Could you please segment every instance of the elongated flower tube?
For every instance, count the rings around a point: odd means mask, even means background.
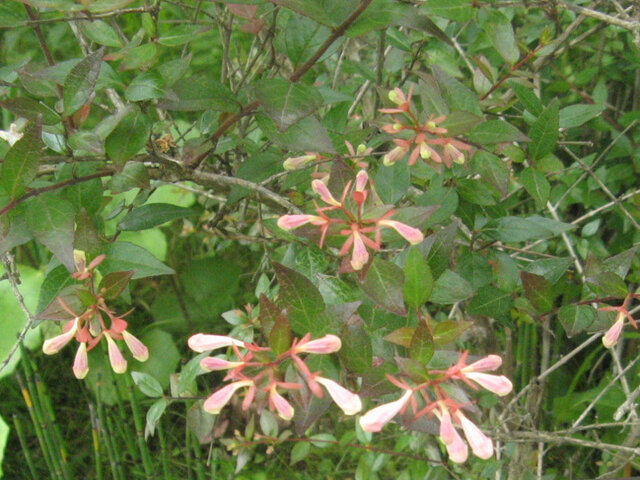
[[[387,219],[378,220],[378,224],[382,226],[388,227],[393,229],[412,245],[420,243],[424,240],[424,236],[421,231],[415,228],[409,226],[401,222]]]
[[[219,335],[214,335],[198,333],[192,336],[188,339],[188,347],[199,353],[207,351],[230,346],[235,345],[240,347],[244,347],[244,342],[227,336]]]
[[[120,374],[126,372],[127,366],[127,362],[120,351],[112,337],[106,332],[104,332],[104,336],[106,337],[108,345],[108,355],[111,366],[114,372]]]
[[[602,338],[602,342],[605,348],[611,348],[615,346],[623,329],[625,316],[625,315],[622,311],[617,315],[615,323],[610,327]]]
[[[89,370],[87,350],[87,342],[81,342],[79,347],[76,353],[72,369],[75,377],[79,379],[85,378]]]
[[[283,419],[288,421],[292,419],[294,415],[294,409],[292,405],[283,397],[277,392],[275,382],[269,387],[269,402],[277,412],[279,416]]]
[[[353,415],[361,411],[362,407],[361,401],[358,395],[346,389],[333,380],[321,377],[316,377],[315,381],[324,386],[328,393],[339,408],[347,415]]]
[[[468,457],[468,447],[456,430],[454,428],[454,436],[453,441],[445,445],[450,458],[452,462],[458,463],[462,463],[466,461]]]
[[[244,362],[231,362],[220,358],[212,357],[205,357],[200,361],[200,365],[204,370],[209,371],[213,371],[228,370],[240,366],[244,364]]]
[[[438,416],[440,420],[440,424],[439,435],[442,440],[445,444],[449,444],[453,442],[455,438],[456,431],[451,420],[451,416],[446,406],[441,405],[441,414]],[[436,414],[439,411],[435,410]]]
[[[285,215],[279,218],[277,222],[278,227],[284,230],[292,230],[306,224],[310,224],[320,226],[327,224],[327,220],[319,216],[303,214],[298,214],[294,215]]]
[[[360,424],[363,430],[369,432],[378,432],[402,410],[408,403],[413,393],[411,390],[406,390],[402,397],[395,401],[381,405],[365,413],[360,419]]]
[[[253,384],[252,380],[242,380],[227,385],[223,387],[215,392],[205,400],[203,407],[205,411],[211,414],[218,414],[221,410],[229,401],[235,392],[239,389]]]
[[[147,347],[136,337],[131,334],[125,329],[122,333],[123,338],[128,348],[135,359],[141,362],[145,362],[148,358],[149,354]]]
[[[325,183],[320,180],[312,180],[312,189],[319,195],[323,202],[333,206],[338,207],[342,206],[341,202],[335,199],[325,184]]]
[[[408,148],[404,146],[398,145],[386,154],[384,155],[383,160],[383,166],[390,166],[392,165],[404,157],[408,151]]]
[[[339,351],[342,346],[340,338],[334,335],[329,334],[318,339],[307,341],[301,341],[294,349],[294,353],[330,354]]]
[[[44,342],[42,349],[45,354],[50,355],[55,354],[68,344],[75,335],[77,331],[79,319],[76,316],[76,318],[66,323],[63,328],[63,333]]]
[[[491,354],[477,361],[472,363],[461,369],[461,372],[470,372],[493,371],[497,369],[502,365],[502,361],[501,357],[497,355]]]
[[[493,441],[488,437],[472,422],[459,410],[455,412],[455,417],[459,420],[464,432],[466,438],[474,454],[478,457],[483,459],[487,459],[493,455]]]
[[[351,261],[351,265],[353,269],[357,271],[362,269],[364,265],[368,262],[369,258],[369,254],[364,243],[361,236],[357,231],[353,231],[352,235],[353,241],[353,249]]]
[[[310,154],[296,157],[290,157],[285,160],[282,167],[286,170],[293,170],[298,169],[304,166],[311,161],[316,159],[317,155],[315,154]]]
[[[472,380],[484,388],[500,396],[503,396],[509,394],[513,388],[511,381],[507,377],[500,375],[501,376],[477,372],[468,372],[463,375],[468,379]]]

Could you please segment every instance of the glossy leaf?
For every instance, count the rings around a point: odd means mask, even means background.
[[[424,321],[420,321],[413,334],[409,348],[409,355],[412,360],[426,365],[434,354],[434,340],[431,332]]]
[[[558,312],[558,317],[568,337],[572,337],[588,329],[594,321],[597,315],[597,311],[590,305],[563,305]]]
[[[544,277],[526,272],[522,271],[521,274],[522,283],[525,296],[539,313],[548,313],[553,307],[553,298],[554,296],[552,286]]]
[[[544,174],[537,170],[527,166],[522,172],[519,180],[527,191],[535,200],[537,208],[542,209],[548,200],[551,189],[550,185]]]
[[[1,107],[13,113],[17,116],[26,118],[35,123],[40,117],[43,125],[54,125],[61,121],[60,116],[53,110],[43,103],[28,97],[18,97],[16,98],[7,98],[1,101],[0,102]]]

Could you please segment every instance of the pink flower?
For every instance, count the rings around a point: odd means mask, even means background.
[[[312,189],[319,195],[323,202],[336,207],[342,207],[342,203],[335,199],[325,184],[325,183],[320,180],[312,180]]]
[[[79,319],[76,317],[75,319],[71,320],[64,325],[63,330],[64,333],[45,341],[42,348],[44,353],[48,355],[54,354],[61,350],[75,335],[78,328],[78,323]]]
[[[199,353],[220,348],[227,347],[233,345],[244,347],[244,342],[227,336],[217,335],[212,335],[199,333],[192,336],[188,339],[188,347]]]
[[[200,364],[203,369],[207,371],[216,371],[232,369],[245,364],[242,362],[231,362],[220,358],[212,357],[206,357],[201,360]]]
[[[408,146],[398,145],[386,154],[384,155],[383,160],[383,166],[390,166],[400,160],[405,156],[408,151]]]
[[[359,421],[363,430],[369,432],[378,432],[402,410],[406,407],[413,393],[412,390],[406,390],[403,396],[399,400],[381,405],[369,411],[362,416]]]
[[[499,368],[502,364],[502,360],[500,356],[491,354],[477,361],[472,363],[461,369],[462,373],[463,372],[493,371]]]
[[[288,421],[292,419],[294,415],[294,409],[290,403],[283,397],[277,392],[275,382],[269,387],[269,402],[278,413],[281,418]]]
[[[87,350],[87,346],[86,342],[81,342],[79,347],[76,353],[72,369],[75,377],[79,379],[85,378],[89,370]]]
[[[503,396],[509,394],[513,388],[512,384],[507,377],[477,372],[467,372],[463,375],[469,379],[474,381],[484,388],[500,396]]]
[[[453,462],[458,463],[462,463],[466,461],[468,457],[468,448],[466,443],[462,439],[456,430],[454,430],[454,437],[452,442],[445,444],[449,457]]]
[[[105,330],[104,335],[107,339],[108,347],[108,355],[110,363],[112,368],[115,373],[121,374],[125,372],[127,368],[127,362],[120,351],[115,342],[109,334]]]
[[[460,410],[456,410],[455,414],[463,429],[466,438],[474,454],[478,457],[483,459],[487,459],[493,455],[493,445],[492,440],[485,435],[478,427],[465,416],[464,416]]]
[[[440,426],[439,435],[442,440],[445,444],[449,444],[454,442],[456,433],[455,427],[453,425],[450,414],[445,405],[441,405],[441,413],[439,416],[437,410],[435,410],[436,415],[438,415],[440,420]]]
[[[400,222],[392,220],[383,219],[378,221],[378,225],[389,227],[393,229],[412,245],[420,243],[424,240],[423,234],[417,229]]]
[[[602,338],[602,342],[605,348],[611,348],[616,345],[624,325],[625,313],[620,311],[617,316],[616,320],[612,326],[610,327]]]
[[[145,362],[148,358],[149,354],[147,347],[136,337],[131,334],[125,329],[122,333],[123,338],[128,348],[135,359],[141,362]]]
[[[369,255],[365,245],[360,235],[357,231],[353,231],[353,250],[351,262],[350,262],[354,270],[361,270],[366,263],[367,263],[369,259]]]
[[[284,230],[291,230],[299,227],[308,223],[321,226],[327,224],[327,220],[319,216],[303,214],[298,214],[294,215],[285,215],[279,218],[277,222],[278,227]]]
[[[340,338],[334,335],[329,334],[318,339],[304,342],[304,337],[301,342],[294,348],[294,353],[330,354],[338,351],[342,347]]]
[[[332,380],[321,377],[316,377],[314,380],[324,386],[333,400],[343,411],[346,415],[353,415],[361,411],[362,407],[361,401],[358,395],[353,393]]]
[[[216,415],[220,412],[223,407],[227,404],[235,392],[240,388],[254,384],[251,380],[242,380],[227,385],[218,390],[208,397],[204,403],[203,408],[206,412]]]

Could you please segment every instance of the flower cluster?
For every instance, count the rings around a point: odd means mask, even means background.
[[[479,458],[486,459],[493,455],[493,442],[470,420],[463,414],[461,404],[452,398],[442,386],[443,383],[452,380],[460,380],[476,390],[480,386],[500,396],[506,395],[512,391],[512,384],[505,376],[489,374],[484,372],[493,371],[501,366],[502,360],[498,355],[491,355],[467,365],[467,352],[461,354],[456,364],[445,371],[433,370],[429,372],[432,379],[424,383],[412,386],[391,376],[386,378],[404,392],[398,400],[375,407],[360,418],[360,424],[364,431],[378,432],[397,415],[404,413],[410,404],[416,420],[426,414],[433,415],[439,419],[440,423],[439,437],[443,442],[452,461],[459,463],[466,461],[468,457],[468,448],[456,429],[456,425],[461,428],[473,453]]]
[[[148,359],[148,349],[140,340],[127,331],[128,323],[123,319],[129,312],[122,315],[116,315],[106,304],[102,292],[97,292],[94,287],[94,270],[105,258],[104,254],[95,258],[86,268],[83,258],[76,259],[77,271],[72,275],[73,279],[86,281],[87,291],[92,297],[93,303],[80,314],[72,311],[60,296],[56,301],[63,310],[73,318],[63,325],[61,334],[45,341],[42,347],[44,354],[51,355],[57,353],[73,339],[79,343],[72,369],[76,378],[83,379],[89,371],[88,351],[92,350],[103,338],[106,340],[109,360],[112,368],[116,373],[124,373],[127,368],[127,363],[115,340],[123,340],[130,352],[136,360],[143,362]],[[109,327],[105,322],[105,315],[109,320]]]
[[[384,165],[389,166],[402,159],[410,152],[409,165],[413,165],[419,157],[426,161],[430,161],[439,164],[444,163],[447,167],[451,167],[453,163],[463,164],[466,160],[463,151],[469,151],[472,147],[454,138],[446,136],[448,130],[438,125],[445,120],[445,116],[431,117],[424,123],[420,122],[419,118],[412,110],[411,100],[413,87],[411,87],[407,96],[398,87],[389,92],[389,98],[397,107],[380,109],[380,112],[391,115],[392,123],[384,125],[382,129],[387,133],[400,136],[393,140],[396,146],[383,157]],[[413,132],[408,138],[401,138],[404,131]]]
[[[323,397],[323,386],[332,399],[346,415],[353,415],[359,412],[362,406],[359,396],[349,391],[333,380],[320,376],[320,372],[311,372],[301,356],[303,354],[331,354],[341,349],[341,340],[332,334],[311,341],[309,334],[299,340],[294,339],[290,348],[278,356],[269,348],[238,340],[228,336],[199,333],[190,337],[187,342],[191,349],[200,353],[230,346],[236,358],[232,361],[219,357],[205,357],[200,364],[205,371],[228,370],[225,380],[232,382],[216,391],[205,400],[203,407],[208,413],[217,415],[239,389],[247,389],[241,407],[245,410],[256,400],[259,405],[265,400],[270,409],[278,414],[283,420],[291,420],[294,415],[294,408],[280,392],[287,390],[298,390],[306,387],[317,397]],[[284,361],[288,360],[306,384],[285,381],[281,368]]]
[[[616,345],[623,328],[625,319],[629,319],[628,320],[636,330],[638,326],[628,309],[629,304],[632,298],[640,298],[638,294],[629,293],[625,298],[622,305],[615,307],[611,306],[598,308],[602,311],[614,311],[618,312],[613,324],[605,333],[602,338],[602,342],[605,348],[611,348]]]
[[[361,270],[368,262],[370,258],[368,248],[376,251],[380,249],[381,243],[381,227],[390,228],[394,230],[411,244],[421,243],[424,238],[422,232],[401,222],[389,219],[395,212],[392,208],[374,218],[369,213],[373,209],[365,210],[365,203],[370,196],[370,179],[365,169],[358,171],[354,182],[348,182],[344,189],[340,200],[336,199],[322,180],[312,180],[312,189],[327,206],[319,207],[316,202],[316,215],[307,214],[285,215],[279,218],[277,223],[280,228],[286,230],[292,230],[307,224],[320,227],[320,247],[322,247],[326,236],[331,233],[347,237],[340,250],[340,255],[344,256],[351,250],[351,267],[356,271]],[[374,239],[370,238],[368,234],[374,234]],[[332,211],[335,215],[329,216]]]

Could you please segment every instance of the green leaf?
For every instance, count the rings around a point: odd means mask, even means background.
[[[125,91],[125,96],[129,101],[134,102],[148,100],[165,96],[164,82],[160,74],[152,72],[144,72],[133,79]]]
[[[521,279],[525,296],[531,303],[531,304],[540,314],[549,312],[553,307],[553,299],[554,295],[551,283],[542,276],[522,271],[521,274]]]
[[[509,85],[513,90],[517,97],[526,109],[532,114],[537,117],[543,112],[544,108],[543,104],[535,94],[532,87],[523,85],[512,79],[509,83]]]
[[[149,351],[149,357],[147,361],[143,363],[137,363],[136,368],[137,372],[148,374],[158,381],[163,389],[168,389],[170,382],[170,376],[176,371],[181,358],[180,354],[171,335],[161,329],[155,328],[145,333],[140,339],[147,347]]]
[[[431,68],[435,79],[438,83],[444,98],[447,102],[451,111],[461,110],[469,112],[482,117],[482,112],[477,95],[460,82],[447,74],[434,64]],[[444,0],[447,2],[450,0]]]
[[[546,238],[555,236],[574,228],[576,226],[543,217],[535,215],[527,217],[513,217],[509,216],[498,219],[496,223],[497,226],[495,230],[496,238],[505,242],[521,242],[536,239]]]
[[[544,110],[534,124],[530,127],[529,136],[531,139],[529,146],[529,155],[532,161],[538,160],[555,150],[559,135],[559,120],[558,103],[555,99]]]
[[[619,298],[625,298],[628,292],[628,287],[622,278],[616,274],[612,272],[605,271],[594,276],[590,276],[585,279],[589,284],[594,286],[605,296],[611,296]]]
[[[166,409],[169,404],[169,400],[162,398],[152,404],[148,411],[147,410],[146,418],[145,439],[148,435],[153,436],[155,429]]]
[[[355,325],[345,322],[344,328],[340,331],[340,337],[342,341],[342,347],[338,353],[342,363],[350,371],[356,373],[364,373],[369,371],[372,365],[373,351],[371,343],[371,338],[361,325]]]
[[[117,272],[111,272],[103,277],[99,285],[98,290],[105,299],[109,300],[113,300],[119,297],[129,284],[132,277],[135,272],[132,270],[127,271]]]
[[[445,270],[445,272],[436,280],[430,300],[431,302],[439,304],[452,304],[466,299],[473,295],[473,290],[471,286],[466,280],[456,273],[450,270]]]
[[[161,397],[163,394],[163,389],[161,385],[152,375],[145,373],[137,371],[132,371],[131,374],[133,380],[135,384],[140,390],[143,394],[149,397]]]
[[[513,301],[510,293],[487,284],[486,286],[479,288],[477,293],[470,301],[467,307],[467,313],[474,315],[480,315],[491,318],[499,318],[505,315],[509,314]]]
[[[110,180],[109,187],[112,193],[120,193],[128,191],[134,188],[146,189],[149,188],[149,179],[146,166],[138,162],[130,162],[126,164],[121,172],[115,174]]]
[[[483,118],[470,112],[460,111],[454,111],[448,115],[444,121],[439,125],[447,129],[447,136],[457,136],[466,132],[476,126],[478,123],[483,122]]]
[[[118,229],[126,231],[136,231],[148,229],[171,221],[175,219],[193,216],[197,214],[195,211],[189,208],[185,208],[170,204],[160,203],[151,203],[136,208],[128,213],[118,224]]]
[[[105,141],[105,150],[109,158],[115,163],[120,166],[133,157],[146,145],[151,133],[151,123],[148,117],[139,110],[135,110],[124,117],[107,137]]]
[[[303,275],[278,263],[273,264],[280,286],[278,301],[280,307],[287,309],[288,318],[292,329],[299,335],[310,333],[323,329],[324,325],[317,325],[318,316],[325,308],[325,304],[319,291],[311,281]]]
[[[299,121],[283,132],[279,131],[276,124],[266,115],[257,113],[256,118],[259,127],[269,140],[289,150],[295,150],[334,153],[335,148],[326,130],[316,118],[312,117],[307,117]]]
[[[534,168],[528,167],[521,172],[519,179],[527,192],[535,199],[537,209],[542,209],[548,201],[551,188],[549,183],[544,174]]]
[[[383,337],[384,340],[404,347],[409,348],[415,331],[415,327],[400,327]]]
[[[286,317],[279,312],[278,313],[269,332],[268,341],[269,346],[276,356],[290,349],[292,339],[290,326]],[[261,306],[263,303],[261,300]]]
[[[104,251],[106,258],[101,264],[100,269],[104,274],[112,272],[134,270],[135,272],[131,279],[136,279],[153,276],[162,275],[175,274],[174,270],[165,265],[143,248],[128,242],[115,242],[106,245]]]
[[[365,294],[380,306],[391,312],[401,315],[406,315],[403,298],[404,273],[400,267],[392,263],[376,257],[367,272],[364,281],[361,286]]]
[[[172,94],[165,99],[159,102],[158,106],[169,110],[182,111],[198,111],[211,110],[227,112],[231,112],[238,109],[238,105],[232,92],[225,86],[215,80],[209,75],[198,75],[185,78],[173,85],[172,90]]]
[[[38,305],[35,312],[39,313],[47,307],[60,293],[67,286],[76,283],[64,265],[59,265],[48,272],[42,283],[38,300]]]
[[[475,290],[491,282],[493,270],[486,257],[476,252],[469,250],[462,252],[458,260],[458,273],[469,282]]]
[[[559,113],[559,124],[560,128],[573,128],[582,125],[597,116],[605,109],[605,105],[583,104],[577,104],[562,108]]]
[[[428,263],[417,247],[411,247],[405,260],[404,271],[405,282],[403,288],[404,298],[408,306],[415,309],[419,308],[429,299],[433,286],[433,278]]]
[[[528,272],[543,276],[551,283],[553,284],[559,281],[561,277],[565,274],[573,263],[573,259],[569,257],[565,258],[553,258],[537,260],[527,265],[525,269]]]
[[[469,21],[472,17],[474,12],[473,7],[473,2],[470,0],[429,0],[423,7],[426,12],[430,14],[446,18],[461,23]]]
[[[187,72],[193,55],[190,52],[188,55],[160,64],[157,69],[167,86],[171,86],[184,76]]]
[[[162,34],[158,39],[159,44],[169,47],[180,46],[195,40],[199,35],[207,31],[208,28],[196,25],[183,25],[179,26],[172,26],[166,31],[170,33]]]
[[[279,130],[283,131],[314,112],[324,104],[323,99],[319,92],[313,87],[298,83],[292,83],[282,79],[274,78],[260,81],[255,85],[254,90],[257,98],[264,110],[276,124]]]
[[[64,200],[53,194],[45,194],[31,198],[28,203],[28,210],[27,225],[34,237],[47,247],[62,264],[70,271],[75,271],[73,252],[74,226],[74,209],[70,202]]]
[[[478,23],[490,39],[494,47],[506,62],[514,65],[518,60],[520,55],[513,29],[510,20],[497,8],[486,7],[479,10],[478,15]]]
[[[470,178],[458,179],[456,190],[461,197],[468,202],[476,205],[487,206],[495,205],[499,196],[497,191],[491,186],[479,180]]]
[[[511,142],[526,142],[530,139],[511,124],[501,120],[490,120],[482,123],[465,134],[471,142],[483,144],[491,144]]]
[[[462,333],[472,326],[473,322],[461,321],[445,320],[435,325],[433,336],[433,341],[436,346],[443,346],[452,343],[458,339]]]
[[[124,50],[124,57],[118,68],[119,71],[135,70],[138,69],[145,70],[151,68],[157,60],[158,49],[155,43],[148,43],[136,47]]]
[[[402,197],[406,195],[410,184],[410,168],[407,162],[397,162],[391,166],[379,168],[376,174],[375,181],[376,191],[384,204],[396,204]]]
[[[558,312],[558,318],[568,337],[570,338],[588,329],[594,321],[597,315],[597,311],[592,306],[586,305],[564,305]]]
[[[454,246],[454,242],[457,232],[457,224],[454,222],[446,227],[427,237],[418,247],[424,256],[426,257],[434,277],[440,276],[447,268],[451,260],[451,256]]]
[[[8,98],[0,101],[0,106],[5,109],[13,113],[17,116],[26,118],[34,123],[41,117],[43,125],[55,125],[61,121],[60,116],[53,110],[45,104],[33,99],[26,97],[18,97],[16,98]]]
[[[63,93],[64,116],[70,116],[86,104],[89,103],[90,98],[94,92],[100,72],[104,50],[101,48],[86,57],[73,67],[65,79],[63,88],[64,94]]]
[[[287,55],[294,67],[300,65],[305,61],[310,58],[327,39],[331,33],[330,29],[308,18],[295,14],[290,16],[285,30],[284,39],[285,47]]]
[[[119,48],[123,46],[123,41],[113,27],[112,27],[107,23],[101,20],[96,20],[90,22],[86,21],[78,22],[84,34],[93,41],[101,45]]]
[[[505,162],[495,155],[483,150],[478,150],[474,155],[472,160],[469,164],[474,173],[479,174],[482,180],[490,185],[498,191],[503,196],[507,195],[511,173],[510,169]]]
[[[434,341],[431,332],[427,326],[425,321],[419,321],[419,323],[413,334],[409,348],[409,355],[412,360],[426,365],[434,354]]]
[[[310,453],[311,447],[310,443],[306,442],[297,442],[293,447],[291,451],[290,465],[293,465],[307,457]]]
[[[1,466],[5,456],[5,451],[9,434],[10,429],[2,417],[0,417],[0,479],[3,475],[3,472]]]
[[[22,138],[14,144],[6,154],[0,170],[0,184],[11,199],[15,199],[21,196],[25,192],[26,188],[36,176],[41,152],[43,147],[40,137],[41,133],[40,125],[36,123],[32,123],[27,128]]]

